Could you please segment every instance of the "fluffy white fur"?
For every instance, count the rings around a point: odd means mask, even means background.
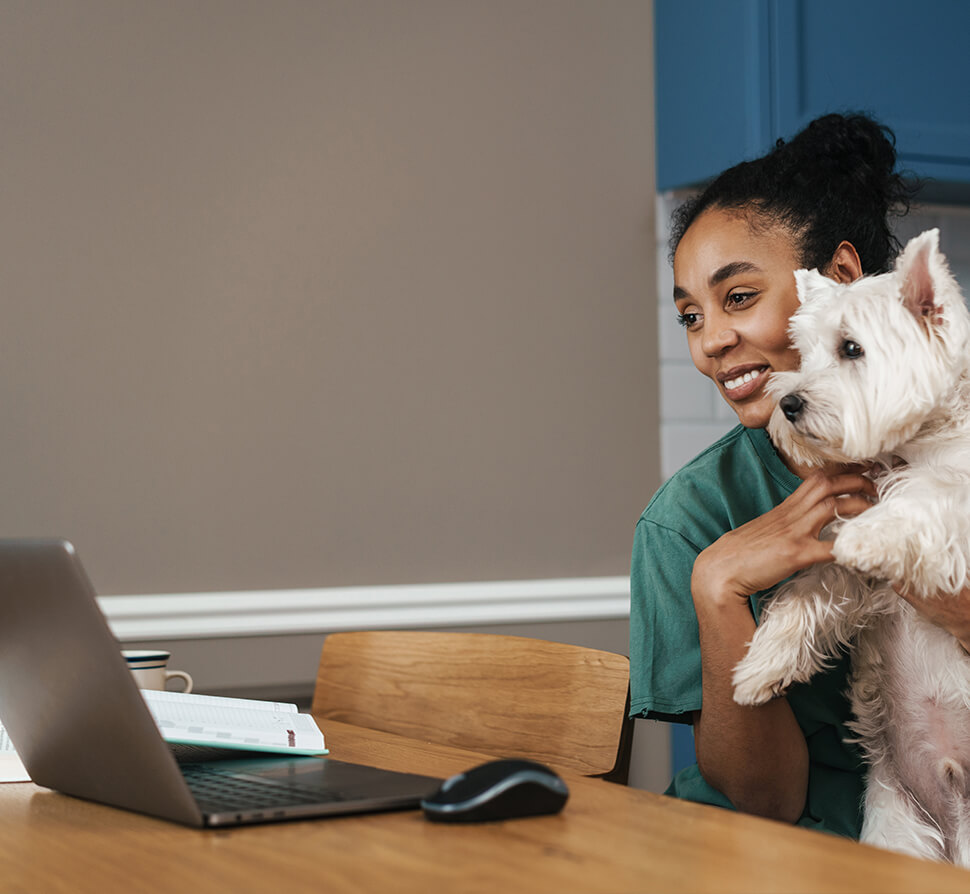
[[[769,389],[781,401],[768,426],[774,443],[800,462],[819,465],[829,460],[876,463],[877,504],[857,517],[833,524],[835,563],[814,566],[792,579],[770,599],[748,652],[734,672],[735,700],[742,704],[762,704],[794,683],[808,680],[845,648],[851,651],[850,699],[854,715],[852,727],[868,764],[862,840],[886,848],[970,866],[970,658],[953,636],[926,621],[891,589],[891,581],[924,599],[945,598],[970,585],[970,315],[938,246],[938,231],[931,230],[909,241],[892,272],[840,285],[811,270],[795,273],[801,305],[792,318],[789,331],[802,359],[799,371],[774,374]]]

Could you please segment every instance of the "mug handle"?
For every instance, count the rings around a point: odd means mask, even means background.
[[[180,692],[191,693],[193,688],[193,682],[192,678],[187,672],[178,670],[166,670],[165,674],[166,682],[173,678],[183,679],[184,687]]]

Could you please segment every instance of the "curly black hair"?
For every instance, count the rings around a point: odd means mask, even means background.
[[[785,225],[797,242],[802,267],[824,269],[843,240],[856,247],[864,273],[880,273],[889,270],[901,246],[890,229],[890,217],[906,215],[920,184],[896,171],[895,138],[891,130],[863,113],[829,114],[815,120],[789,141],[779,140],[771,152],[755,160],[740,163],[719,175],[702,193],[691,198],[674,211],[669,247],[671,260],[684,233],[700,214],[711,207],[745,214],[756,229]]]

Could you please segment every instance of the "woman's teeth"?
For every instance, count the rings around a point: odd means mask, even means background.
[[[737,378],[725,381],[724,386],[726,390],[732,390],[736,389],[758,377],[761,373],[761,370],[757,370],[747,372]]]

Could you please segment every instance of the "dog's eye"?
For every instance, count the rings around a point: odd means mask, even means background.
[[[864,354],[863,348],[856,342],[850,339],[844,339],[839,350],[840,356],[846,359],[853,360],[861,358]]]

